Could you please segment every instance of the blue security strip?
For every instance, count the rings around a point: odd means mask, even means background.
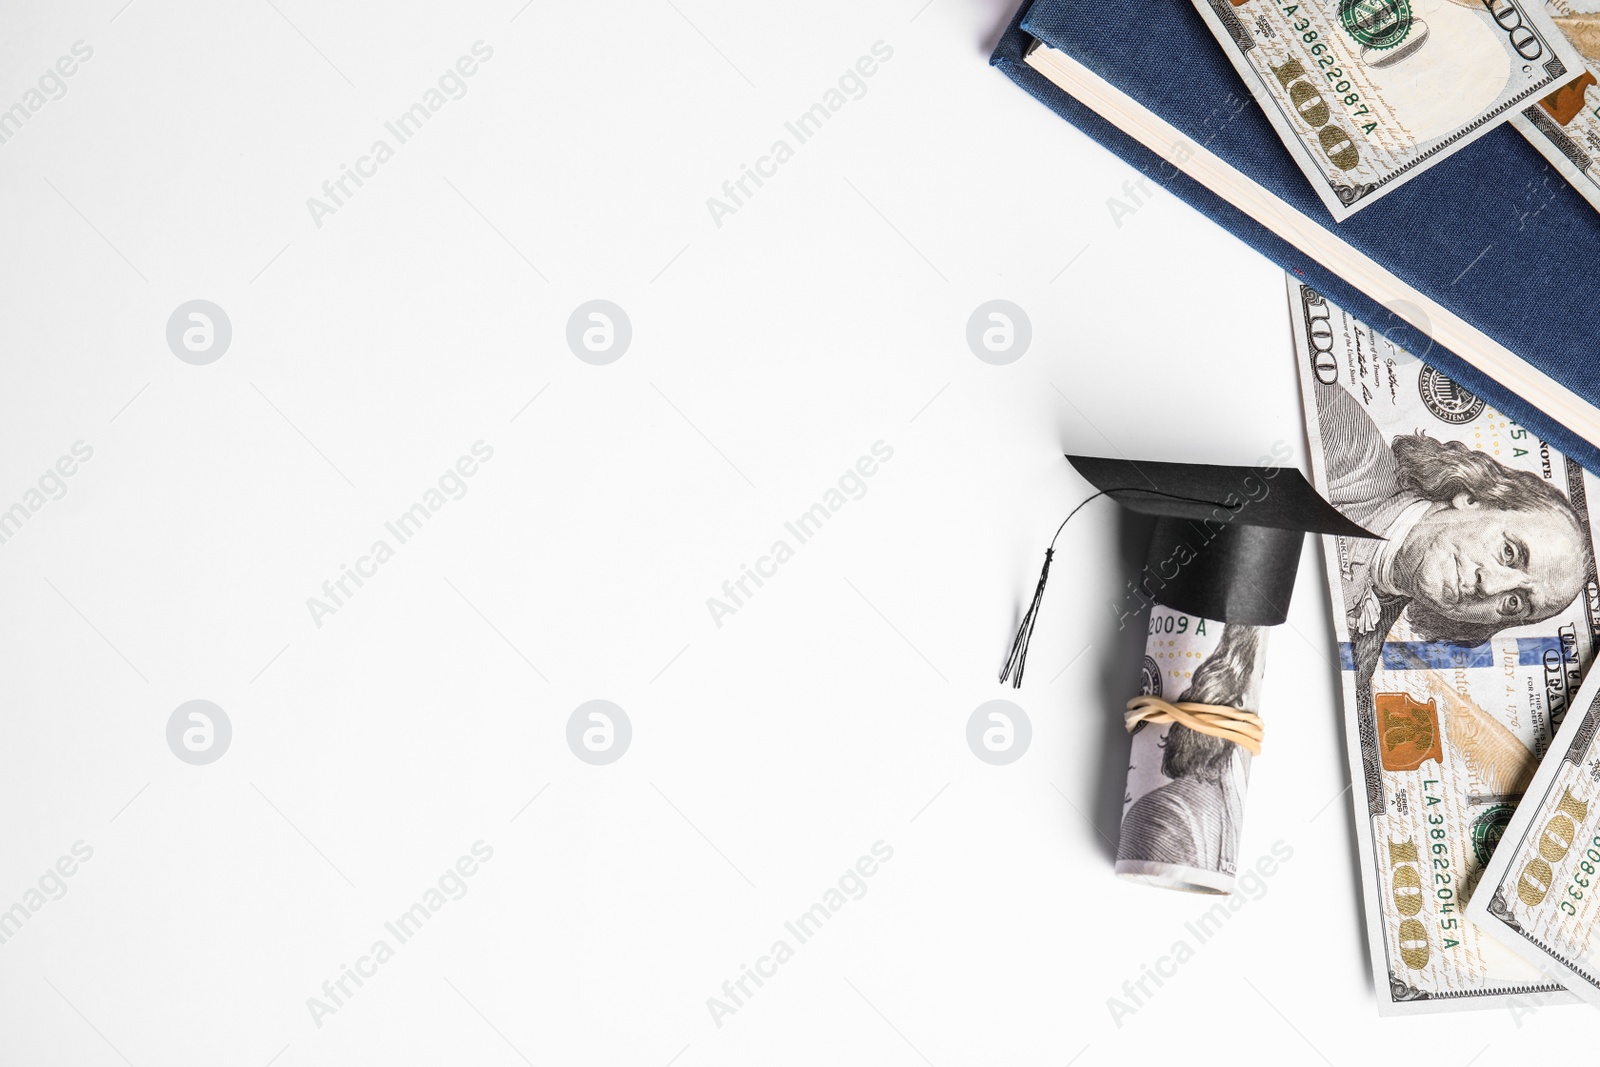
[[[1486,642],[1468,648],[1444,642],[1388,642],[1383,645],[1381,668],[1391,670],[1440,669],[1490,667],[1494,666],[1494,649],[1492,643]],[[1519,666],[1535,666],[1544,663],[1547,654],[1554,654],[1558,663],[1562,645],[1557,637],[1516,638]],[[1354,671],[1354,651],[1352,642],[1341,642],[1339,648],[1341,670]]]
[[[1555,653],[1555,663],[1561,663],[1562,646],[1561,641],[1554,637],[1540,637],[1536,638],[1518,638],[1519,665],[1527,666],[1544,664],[1548,654]]]

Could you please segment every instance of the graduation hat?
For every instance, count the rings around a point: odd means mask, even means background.
[[[1097,496],[1111,496],[1130,511],[1156,517],[1146,564],[1136,588],[1142,604],[1146,599],[1181,612],[1226,623],[1272,626],[1285,622],[1305,532],[1376,539],[1372,533],[1338,513],[1295,469],[1140,461],[1067,455],[1068,462],[1099,491],[1078,505],[1068,517]],[[1000,681],[1015,673],[1013,685],[1020,685],[1024,660],[1053,555],[1053,537],[1032,603],[1021,625]]]

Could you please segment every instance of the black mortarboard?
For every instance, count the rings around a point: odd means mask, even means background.
[[[1228,623],[1272,626],[1285,620],[1306,532],[1368,538],[1376,536],[1340,514],[1294,469],[1135,461],[1070,455],[1065,457],[1086,480],[1131,511],[1157,517],[1143,577],[1156,602],[1186,613]]]
[[[1305,532],[1369,538],[1377,537],[1339,513],[1295,469],[1138,461],[1069,455],[1065,458],[1098,490],[1132,511],[1156,517],[1145,568],[1135,586],[1140,597],[1185,613],[1226,623],[1272,626],[1285,622]],[[1031,606],[1024,618],[1001,680],[1015,670],[1014,684],[1020,684],[1023,662],[1053,553],[1053,541]]]

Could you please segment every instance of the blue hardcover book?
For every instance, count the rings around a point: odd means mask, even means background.
[[[998,44],[991,62],[1061,116],[1273,261],[1592,470],[1600,473],[1600,215],[1513,128],[1501,126],[1340,224],[1334,221],[1189,0],[1150,0],[1137,10],[1053,0],[1025,2]]]

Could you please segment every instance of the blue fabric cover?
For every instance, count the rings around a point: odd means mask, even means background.
[[[1343,222],[1335,223],[1189,0],[1149,0],[1136,10],[1067,0],[1025,1],[1000,41],[990,61],[1062,117],[1258,251],[1598,474],[1600,451],[1437,343],[1431,343],[1391,312],[1147,149],[1026,65],[1021,57],[1032,37],[1069,55],[1271,192],[1596,407],[1600,409],[1600,216],[1512,127],[1503,125]]]

